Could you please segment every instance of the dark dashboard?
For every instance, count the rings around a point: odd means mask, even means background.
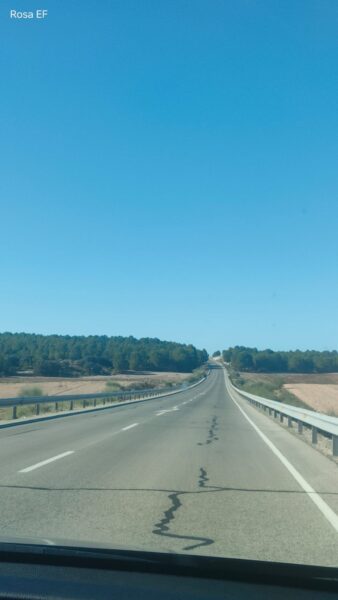
[[[268,598],[283,598],[287,595],[289,599],[332,598],[338,596],[338,570],[333,568],[221,558],[131,551],[52,546],[17,544],[2,544],[0,548],[0,598],[37,599],[104,599],[153,600],[160,598],[166,600]]]

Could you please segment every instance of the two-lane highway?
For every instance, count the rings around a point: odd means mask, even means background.
[[[335,464],[227,390],[223,369],[213,369],[207,381],[196,387],[176,395],[112,409],[0,430],[0,537],[43,538],[47,543],[62,540],[102,543],[115,547],[195,553],[260,559],[338,565],[338,535],[333,516],[338,514],[338,470]],[[320,499],[315,503],[286,463],[292,466]],[[320,500],[326,510],[320,510]]]

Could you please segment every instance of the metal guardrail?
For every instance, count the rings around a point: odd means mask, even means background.
[[[17,409],[19,406],[32,405],[36,406],[35,412],[36,416],[40,414],[40,406],[43,404],[55,404],[55,412],[58,412],[60,403],[69,402],[69,410],[74,410],[74,402],[78,401],[82,401],[82,409],[91,405],[91,400],[93,400],[92,406],[96,407],[99,401],[103,405],[122,401],[148,399],[177,392],[184,391],[204,381],[209,373],[209,371],[206,376],[194,383],[189,385],[181,385],[159,388],[149,388],[137,390],[121,390],[114,392],[109,392],[88,394],[48,396],[29,396],[6,398],[0,399],[0,408],[5,408],[12,407],[12,419],[17,419]]]
[[[298,433],[302,434],[304,426],[311,429],[312,435],[312,443],[317,445],[318,439],[318,434],[321,434],[332,439],[332,452],[333,456],[338,456],[338,418],[329,416],[321,413],[271,400],[246,392],[234,386],[229,379],[230,386],[241,396],[246,398],[250,402],[276,418],[283,422],[286,417],[288,427],[292,427],[294,421],[297,425],[298,429]]]

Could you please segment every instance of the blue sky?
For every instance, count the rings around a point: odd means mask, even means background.
[[[338,347],[338,168],[338,113],[337,109],[338,11],[337,0],[233,0],[158,0],[44,1],[44,5],[28,0],[21,10],[49,9],[47,20],[13,21],[7,16],[14,3],[4,0],[0,9],[1,79],[0,115],[1,211],[0,264],[0,331],[147,336],[192,343],[211,351],[237,344],[279,349],[300,348],[333,349]]]

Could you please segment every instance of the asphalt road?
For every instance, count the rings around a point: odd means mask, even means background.
[[[0,430],[0,538],[38,538],[50,543],[60,540],[102,543],[115,547],[193,553],[338,566],[338,531],[334,519],[338,514],[338,470],[336,464],[233,394],[233,399],[226,388],[224,369],[213,369],[207,381],[181,394],[132,405]],[[282,457],[316,493],[317,505],[285,463]]]

